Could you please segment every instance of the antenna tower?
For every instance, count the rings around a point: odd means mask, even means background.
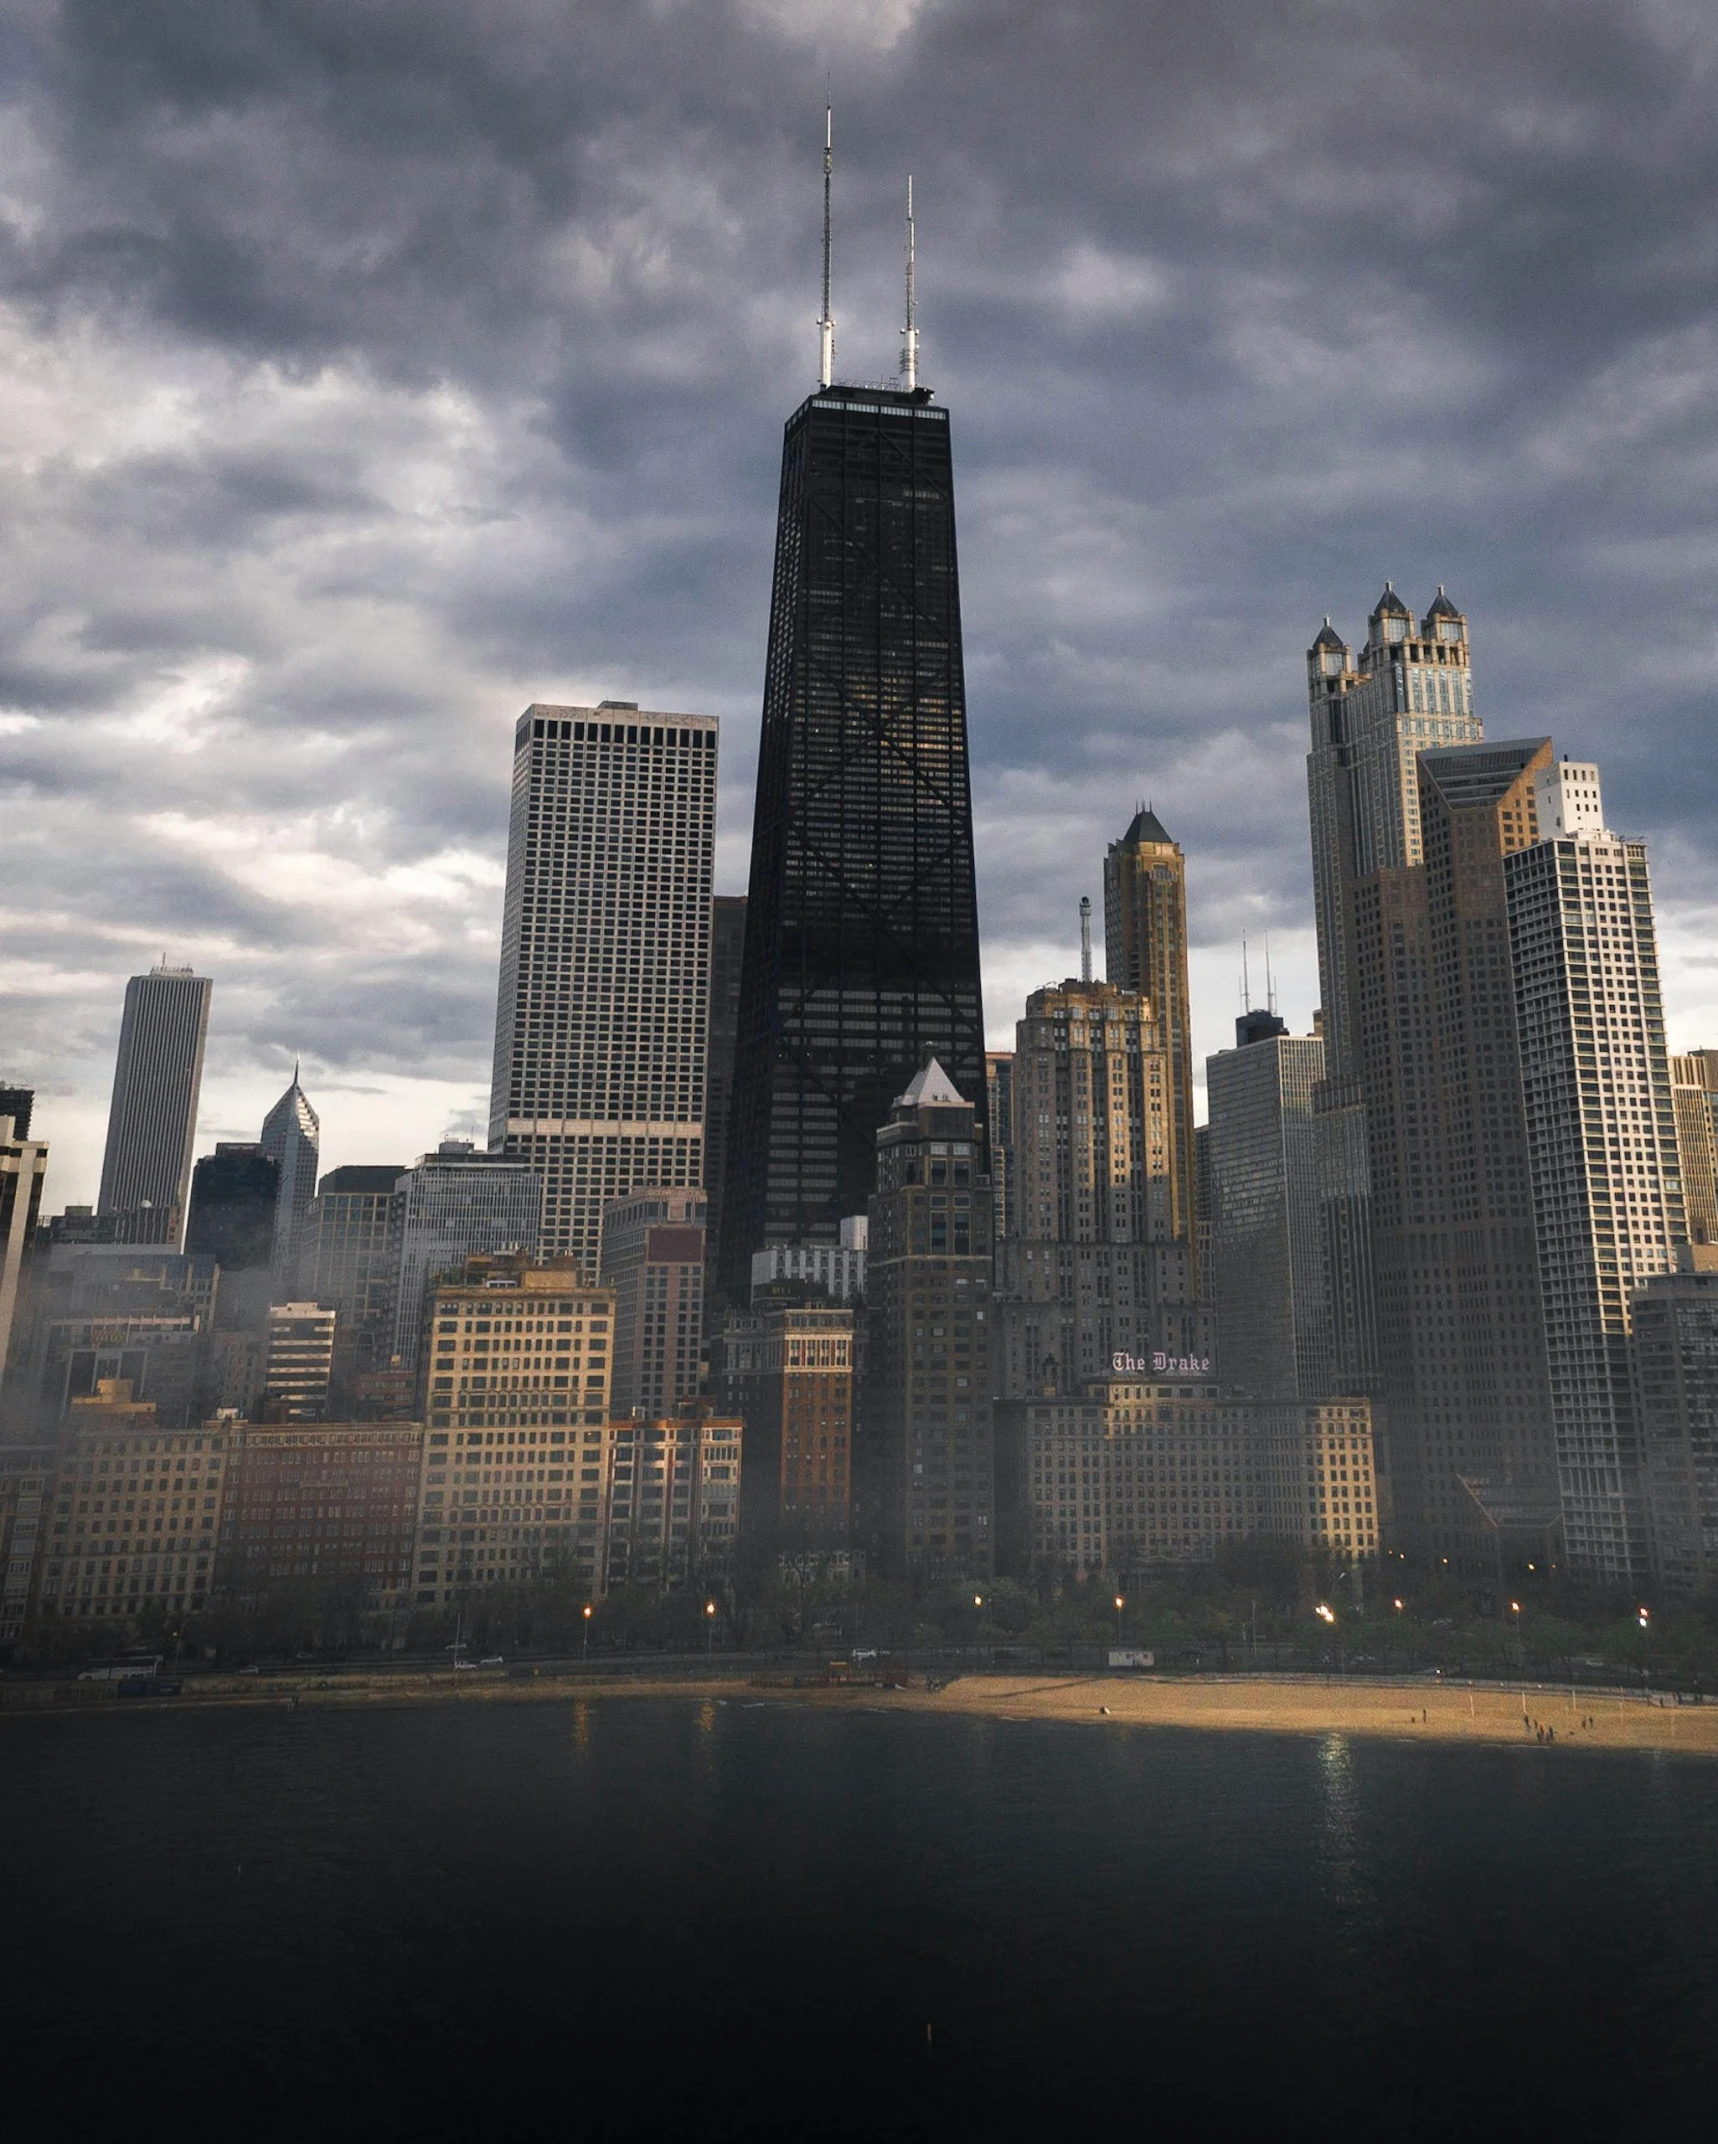
[[[1081,941],[1081,981],[1089,984],[1092,979],[1092,959],[1091,936],[1092,902],[1088,896],[1082,896],[1079,905]]]
[[[905,318],[902,350],[899,369],[904,387],[909,393],[916,391],[918,384],[918,331],[915,324],[915,225],[913,205],[913,181],[910,174],[907,181],[906,261],[905,274]]]
[[[831,208],[832,160],[832,106],[826,106],[826,133],[823,172],[822,312],[819,322],[820,336],[820,377],[822,387],[827,388],[832,384],[835,343],[835,328],[831,308],[832,231]]]

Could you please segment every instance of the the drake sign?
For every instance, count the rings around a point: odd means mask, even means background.
[[[1119,1351],[1112,1355],[1112,1369],[1115,1373],[1132,1375],[1205,1376],[1210,1374],[1211,1362],[1209,1357],[1177,1356],[1157,1351],[1148,1357],[1138,1357]]]

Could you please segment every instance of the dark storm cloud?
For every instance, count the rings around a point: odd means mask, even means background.
[[[723,875],[742,875],[781,419],[806,387],[815,343],[817,122],[826,72],[837,101],[840,369],[878,378],[894,363],[903,174],[916,172],[926,369],[954,412],[991,1026],[1003,1034],[1027,985],[1068,964],[1074,906],[1136,797],[1149,797],[1188,850],[1198,956],[1215,978],[1242,932],[1275,932],[1297,1023],[1311,1006],[1300,655],[1326,609],[1354,640],[1385,575],[1422,605],[1442,580],[1473,615],[1478,701],[1496,735],[1545,731],[1604,762],[1614,819],[1650,835],[1683,1021],[1718,1020],[1707,932],[1718,802],[1688,766],[1711,761],[1718,251],[1718,17],[1677,0],[1519,0],[1519,5],[1175,4],[531,4],[531,0],[37,0],[0,27],[0,292],[15,444],[0,460],[0,731],[21,840],[9,900],[62,980],[20,982],[4,1065],[96,1096],[109,1068],[70,1060],[150,941],[174,940],[214,973],[228,1089],[277,1080],[279,1050],[480,1090],[492,993],[510,722],[528,698],[612,694],[723,715]],[[1210,984],[1202,1025],[1220,1042],[1229,992]]]

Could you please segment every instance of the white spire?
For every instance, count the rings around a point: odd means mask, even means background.
[[[905,274],[905,318],[900,373],[904,387],[909,392],[916,391],[918,383],[918,333],[915,323],[915,230],[913,206],[913,182],[910,174],[907,180],[906,267]]]
[[[822,297],[822,313],[820,317],[820,376],[822,387],[827,388],[832,383],[835,345],[835,330],[831,307],[832,230],[831,217],[832,143],[832,106],[826,106],[826,135],[824,159],[824,181]]]

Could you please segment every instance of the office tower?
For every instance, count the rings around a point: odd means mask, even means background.
[[[182,1238],[190,1178],[212,983],[190,971],[161,966],[127,982],[98,1204],[99,1213],[133,1216],[138,1240],[158,1240],[178,1249]]]
[[[1119,1580],[1152,1565],[1210,1561],[1222,1549],[1257,1535],[1347,1559],[1373,1557],[1378,1549],[1379,1510],[1370,1402],[1360,1399],[1312,1401],[1247,1399],[1221,1391],[1207,1379],[1141,1382],[1136,1371],[1093,1379],[1079,1395],[1028,1397],[999,1403],[996,1428],[999,1569],[1020,1579],[1078,1581],[1106,1571]]]
[[[337,1313],[310,1301],[272,1305],[268,1315],[262,1399],[265,1421],[323,1420],[328,1417],[334,1366]]]
[[[736,1418],[719,1415],[700,1402],[672,1417],[614,1420],[606,1433],[605,1586],[642,1585],[665,1590],[715,1586],[730,1574],[738,1530],[745,1425]]]
[[[1122,838],[1109,846],[1103,871],[1107,981],[1149,1001],[1165,1056],[1168,1147],[1167,1236],[1192,1239],[1194,1222],[1193,1054],[1188,975],[1184,854],[1150,808],[1140,808]]]
[[[1262,1398],[1324,1399],[1335,1393],[1329,1294],[1320,1225],[1324,1182],[1322,1138],[1312,1099],[1324,1072],[1324,1042],[1319,1036],[1259,1035],[1245,1020],[1237,1022],[1237,1048],[1207,1058],[1210,1244],[1217,1373],[1225,1386]]]
[[[1566,1556],[1588,1578],[1627,1584],[1645,1575],[1649,1563],[1628,1350],[1631,1302],[1653,1277],[1674,1271],[1685,1223],[1646,848],[1604,828],[1596,768],[1560,760],[1535,770],[1538,841],[1507,856],[1504,867],[1528,1150]]]
[[[416,1598],[420,1605],[446,1605],[467,1589],[555,1577],[588,1590],[601,1590],[606,1569],[605,1503],[613,1309],[612,1293],[587,1285],[571,1255],[560,1254],[541,1264],[522,1256],[475,1257],[435,1290],[430,1319],[433,1354],[429,1376]]]
[[[300,1086],[296,1065],[292,1082],[266,1116],[261,1131],[260,1150],[276,1163],[279,1174],[272,1263],[276,1286],[284,1292],[297,1292],[301,1285],[300,1265],[309,1248],[309,1216],[316,1189],[319,1148],[319,1119]]]
[[[272,1264],[280,1189],[280,1165],[256,1142],[223,1142],[195,1164],[185,1238],[187,1255],[215,1258],[225,1276],[267,1272]]]
[[[868,1314],[870,1373],[864,1405],[861,1495],[887,1571],[982,1576],[991,1570],[993,1501],[991,1385],[992,1206],[975,1109],[934,1059],[910,1083],[877,1136],[877,1188],[869,1203]]]
[[[1208,1123],[1194,1130],[1194,1181],[1195,1265],[1198,1295],[1203,1302],[1213,1305],[1215,1290],[1211,1217],[1214,1196],[1211,1177],[1210,1127]]]
[[[957,1087],[976,1098],[974,1137],[984,1144],[985,1063],[949,419],[926,391],[825,386],[790,416],[785,429],[720,1269],[729,1302],[744,1301],[752,1253],[770,1244],[835,1239],[840,1219],[862,1209],[871,1188],[875,1138],[896,1096],[934,1053]]]
[[[0,1114],[0,1376],[4,1376],[9,1363],[25,1258],[34,1245],[47,1163],[47,1143],[29,1139],[10,1115]]]
[[[94,1395],[73,1401],[55,1493],[56,1507],[65,1507],[65,1532],[49,1538],[39,1596],[44,1617],[134,1619],[147,1612],[173,1614],[204,1609],[210,1597],[234,1425],[218,1422],[168,1432],[149,1403],[136,1401],[125,1380],[105,1380]],[[118,1476],[125,1476],[125,1497],[114,1493]]]
[[[1483,731],[1472,709],[1467,622],[1441,589],[1417,630],[1411,612],[1386,582],[1357,663],[1327,618],[1306,659],[1313,745],[1308,761],[1316,926],[1328,1078],[1341,1081],[1357,1068],[1348,885],[1378,871],[1417,865],[1422,859],[1416,755],[1423,750],[1478,742]]]
[[[488,1253],[518,1253],[535,1258],[540,1245],[545,1180],[529,1158],[478,1152],[467,1141],[447,1140],[398,1178],[398,1256],[391,1354],[416,1378],[422,1367],[425,1305],[431,1284],[446,1274],[458,1274],[472,1256]]]
[[[361,1424],[341,1421],[229,1426],[230,1453],[214,1574],[217,1592],[237,1604],[256,1603],[277,1587],[310,1583],[326,1596],[335,1590],[350,1614],[391,1612],[409,1605],[417,1539],[424,1432],[420,1423]]]
[[[865,1298],[869,1231],[868,1217],[863,1215],[843,1219],[839,1244],[822,1243],[779,1245],[753,1253],[750,1300],[755,1309],[761,1296],[788,1282],[803,1291],[808,1299],[819,1294],[840,1302],[861,1304]]]
[[[392,1357],[394,1312],[399,1260],[399,1180],[406,1172],[403,1165],[346,1165],[323,1176],[308,1220],[310,1297],[339,1314],[336,1336],[336,1390],[345,1396],[355,1392],[357,1379],[387,1368]]]
[[[723,1328],[721,1374],[716,1384],[723,1412],[745,1421],[746,1445],[741,1518],[747,1541],[778,1550],[845,1549],[852,1517],[852,1437],[854,1385],[854,1310],[827,1301],[759,1302],[750,1312],[731,1315]]]
[[[29,1137],[35,1097],[33,1088],[13,1085],[0,1085],[0,1118],[11,1118],[14,1138],[24,1139]]]
[[[717,1309],[717,1284],[723,1191],[731,1115],[747,903],[744,896],[713,896],[711,906],[704,1169],[707,1202],[707,1237],[706,1316],[711,1317]]]
[[[1679,1592],[1700,1593],[1718,1576],[1718,1271],[1707,1269],[1654,1277],[1634,1296],[1631,1309],[1633,1376],[1653,1574],[1660,1583]]]
[[[22,1635],[25,1621],[39,1592],[53,1489],[60,1451],[56,1442],[17,1443],[0,1440],[0,1646],[9,1646]]]
[[[601,1217],[599,1279],[616,1299],[611,1408],[620,1417],[641,1409],[654,1417],[672,1413],[699,1391],[704,1320],[703,1291],[706,1251],[706,1201],[701,1191],[650,1188],[606,1204]]]
[[[1694,1269],[1718,1271],[1718,1049],[1707,1048],[1670,1058],[1672,1089],[1686,1222]]]
[[[1174,1093],[1160,1028],[1149,1001],[1114,984],[1071,979],[1032,994],[1018,1029],[1011,1077],[1015,1235],[997,1246],[997,1314],[1001,1325],[1002,1389],[1014,1397],[1046,1388],[1069,1392],[1110,1366],[1114,1353],[1204,1354],[1205,1321],[1195,1299],[1192,1243],[1176,1231],[1177,1201],[1172,1187]]]
[[[987,1050],[985,1058],[989,1140],[988,1151],[993,1190],[993,1230],[997,1243],[1016,1233],[1013,1137],[1013,1052]]]
[[[489,1146],[531,1167],[545,1186],[541,1241],[545,1251],[572,1252],[588,1275],[596,1273],[602,1204],[641,1186],[702,1187],[704,1167],[705,1086],[718,724],[711,718],[647,712],[612,700],[597,708],[531,706],[517,724]]]

